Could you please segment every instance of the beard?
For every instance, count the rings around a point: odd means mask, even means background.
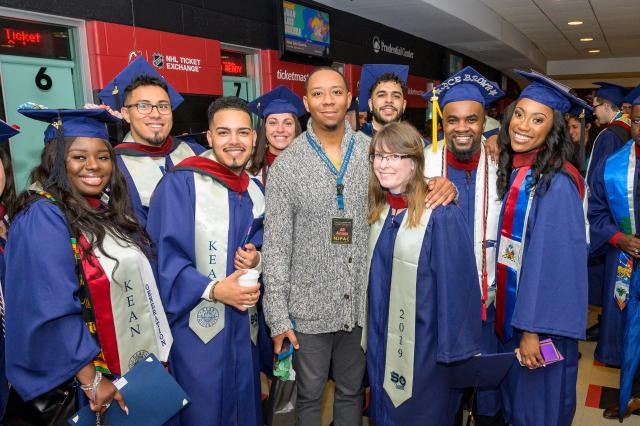
[[[388,124],[392,122],[400,122],[403,114],[403,110],[397,110],[396,108],[397,114],[395,118],[395,119],[388,120],[385,118],[383,118],[379,112],[379,109],[373,108],[372,112],[373,118],[375,121],[379,123],[384,125]]]
[[[447,148],[452,152],[456,159],[463,162],[468,161],[477,153],[480,148],[480,142],[476,143],[474,142],[469,149],[465,149],[463,150],[456,147],[454,142],[449,139],[447,141]]]
[[[165,141],[167,137],[168,136],[163,136],[159,134],[149,138],[144,138],[145,142],[153,146],[158,146],[162,145]]]

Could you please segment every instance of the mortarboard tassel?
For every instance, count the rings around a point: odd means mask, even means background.
[[[439,115],[442,119],[442,113],[439,106],[438,102],[438,98],[435,93],[435,86],[432,93],[433,93],[431,98],[432,106],[432,150],[434,153],[437,152],[438,146],[438,135],[437,128],[438,130],[437,121]],[[446,141],[443,135],[443,141],[446,145]]]
[[[56,129],[56,153],[51,173],[44,185],[44,189],[46,190],[53,186],[57,186],[66,191],[68,190],[68,180],[66,176],[66,146],[62,126],[62,120],[60,115],[58,115],[58,120],[52,124]]]

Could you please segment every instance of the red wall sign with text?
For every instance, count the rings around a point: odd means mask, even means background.
[[[214,40],[110,23],[90,20],[87,24],[87,34],[92,87],[95,91],[101,89],[136,56],[142,56],[179,92],[192,94],[215,95],[222,95],[222,75],[220,55],[220,43]]]

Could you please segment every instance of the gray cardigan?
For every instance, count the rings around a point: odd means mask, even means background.
[[[368,225],[368,142],[354,133],[348,123],[341,145],[343,159],[350,139],[355,136],[356,142],[344,180],[344,210],[338,210],[336,195],[336,178],[307,141],[307,132],[317,141],[309,119],[308,130],[296,138],[284,153],[280,155],[269,170],[266,188],[266,204],[262,253],[264,257],[264,296],[263,305],[266,321],[273,337],[292,327],[291,319],[296,321],[296,330],[304,333],[315,334],[349,330],[364,323],[366,299],[364,277],[367,251]],[[332,218],[353,218],[353,239],[350,245],[330,243]]]

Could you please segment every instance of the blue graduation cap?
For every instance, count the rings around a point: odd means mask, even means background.
[[[287,87],[281,85],[254,100],[248,104],[249,109],[263,119],[272,114],[285,113],[292,113],[299,117],[305,114],[306,110],[303,102],[296,94]]]
[[[592,83],[601,87],[597,90],[595,96],[600,99],[605,99],[611,102],[615,105],[619,107],[622,103],[624,98],[628,91],[626,88],[618,85],[606,82],[595,82]]]
[[[622,102],[624,103],[624,102],[633,104],[636,99],[636,98],[640,97],[640,85],[639,85],[635,87],[635,88],[628,92],[626,96],[624,97]]]
[[[406,85],[408,79],[409,65],[391,64],[364,64],[362,67],[359,89],[359,94],[358,98],[359,106],[359,111],[365,112],[368,111],[368,101],[370,97],[372,87],[378,78],[384,74],[390,73],[395,75]]]
[[[570,88],[544,75],[534,71],[527,72],[522,70],[514,69],[515,73],[530,80],[533,83],[529,85],[521,92],[519,98],[527,98],[536,101],[562,113],[567,113],[573,108],[579,108],[583,109],[587,112],[591,112],[592,108],[589,104],[572,93]]]
[[[633,100],[632,105],[637,106],[635,105],[640,105],[640,96],[639,96]]]
[[[439,104],[442,109],[447,103],[459,101],[477,101],[485,107],[505,95],[498,85],[485,77],[473,68],[469,66],[467,66],[443,81],[443,82],[434,89],[435,93],[439,98]],[[428,101],[433,94],[428,92],[423,96]]]
[[[514,351],[507,353],[478,355],[456,364],[450,365],[451,388],[473,388],[489,386],[498,386],[516,362],[516,356]]]
[[[113,78],[98,94],[99,99],[105,104],[118,111],[124,106],[124,91],[136,78],[142,75],[146,75],[157,78],[165,82],[167,85],[170,102],[173,111],[185,100],[142,56],[138,56]]]
[[[14,136],[19,133],[19,130],[9,125],[5,122],[1,120],[0,121],[0,140],[3,140],[8,139]]]
[[[45,144],[56,138],[57,134],[57,129],[62,125],[62,132],[64,137],[94,137],[109,141],[109,135],[105,123],[116,123],[121,121],[104,109],[44,109],[22,108],[17,111],[25,116],[38,121],[49,123],[44,133],[44,138]]]

